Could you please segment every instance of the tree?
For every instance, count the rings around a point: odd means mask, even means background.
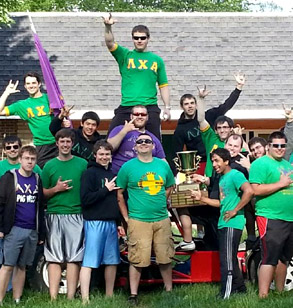
[[[12,21],[8,14],[8,12],[13,10],[17,4],[17,0],[0,0],[0,25],[3,24],[8,24]]]
[[[24,11],[28,10],[32,12],[35,11],[93,11],[91,12],[100,11],[125,12],[148,11],[183,12],[191,12],[198,11],[202,12],[237,11],[248,11],[248,0],[183,0],[181,1],[175,0],[99,0],[21,0],[14,3],[13,11]]]

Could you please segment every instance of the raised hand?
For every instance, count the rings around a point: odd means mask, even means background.
[[[123,129],[125,133],[127,133],[131,131],[138,130],[140,129],[138,128],[136,128],[134,124],[133,125],[135,119],[130,120],[129,123],[126,119],[125,122]]]
[[[103,21],[105,25],[110,25],[110,26],[114,25],[117,21],[117,20],[113,18],[111,13],[110,12],[108,16],[102,16]]]
[[[117,176],[115,176],[110,182],[106,177],[105,180],[105,188],[106,186],[108,190],[111,191],[119,189],[121,187],[116,186],[115,179],[116,181]]]
[[[17,89],[17,87],[19,83],[19,81],[16,81],[14,85],[11,79],[5,90],[6,93],[10,95],[11,94],[18,93],[21,91]]]
[[[245,129],[246,128],[242,127],[238,124],[237,123],[236,127],[233,128],[233,133],[238,135],[242,136],[243,132]]]
[[[70,111],[74,108],[74,105],[71,106],[63,106],[60,111],[60,114],[58,115],[59,119],[69,118],[69,117],[73,112]]]
[[[287,108],[283,102],[282,107],[283,105],[284,114],[287,120],[287,122],[292,122],[293,120],[293,111],[291,106],[291,108]]]
[[[239,71],[235,74],[234,73],[234,77],[237,83],[236,87],[238,88],[236,89],[242,90],[242,89],[245,84],[246,78],[245,79],[245,74],[243,72]]]
[[[248,170],[249,170],[251,165],[249,157],[250,156],[246,157],[240,152],[238,155],[242,158],[238,161],[234,161],[239,164],[240,164],[240,165]]]
[[[206,89],[206,85],[204,85],[204,87],[200,89],[201,88],[197,87],[198,91],[198,95],[200,98],[204,98],[209,94],[212,92]]]

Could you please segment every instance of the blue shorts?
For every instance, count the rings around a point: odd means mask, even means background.
[[[85,249],[82,267],[97,268],[102,264],[107,265],[116,265],[120,263],[120,254],[118,240],[117,226],[115,221],[90,221],[84,220],[85,242]]]

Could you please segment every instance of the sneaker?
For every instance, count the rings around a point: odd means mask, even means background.
[[[136,295],[130,295],[128,299],[128,303],[132,306],[137,306],[138,304],[138,296]]]
[[[189,242],[181,241],[175,248],[176,251],[192,251],[196,249],[196,245],[195,245],[194,241]]]

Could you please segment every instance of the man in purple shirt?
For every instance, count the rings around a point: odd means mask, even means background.
[[[131,113],[130,120],[129,122],[125,121],[126,124],[115,127],[110,133],[107,141],[113,146],[114,150],[112,160],[112,173],[117,174],[122,165],[129,160],[133,158],[137,157],[137,153],[135,149],[136,141],[137,137],[142,133],[146,133],[150,135],[154,143],[154,148],[152,153],[153,157],[165,159],[165,154],[161,143],[157,137],[145,129],[146,124],[148,120],[148,113],[146,107],[141,105],[133,106]]]
[[[41,242],[44,238],[43,225],[44,210],[42,199],[42,187],[40,177],[32,171],[36,164],[37,156],[36,148],[32,146],[24,146],[21,150],[19,156],[20,168],[8,171],[1,177],[0,184],[0,238],[4,238],[4,250],[3,248],[4,259],[3,264],[0,270],[0,307],[5,296],[8,283],[14,268],[13,283],[13,297],[16,303],[18,303],[22,294],[25,280],[26,266],[32,264],[34,258],[37,242]]]

